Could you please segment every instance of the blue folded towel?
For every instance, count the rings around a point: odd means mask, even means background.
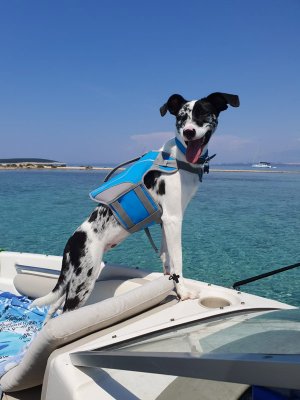
[[[24,296],[17,296],[8,292],[0,293],[0,377],[6,373],[10,369],[19,364],[32,340],[43,326],[43,322],[47,314],[48,307],[44,307],[29,309],[29,305],[31,304],[31,300]]]

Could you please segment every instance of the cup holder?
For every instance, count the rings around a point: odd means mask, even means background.
[[[200,304],[205,307],[210,308],[223,308],[231,305],[231,304],[227,299],[219,297],[207,297],[200,299]]]

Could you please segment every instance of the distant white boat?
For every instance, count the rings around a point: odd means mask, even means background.
[[[272,165],[268,162],[260,162],[256,164],[251,165],[253,166],[251,167],[258,168],[275,168],[277,167],[272,167]]]

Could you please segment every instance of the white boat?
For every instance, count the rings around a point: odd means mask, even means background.
[[[88,302],[84,307],[51,319],[34,338],[20,363],[6,372],[0,380],[0,385],[5,400],[11,399],[77,400],[110,399],[133,400],[200,399],[228,400],[249,398],[249,391],[254,393],[273,390],[288,394],[300,389],[300,316],[299,309],[284,303],[199,281],[187,279],[187,285],[200,293],[199,299],[179,301],[174,291],[173,281],[159,273],[114,265],[103,265],[94,290]],[[53,288],[59,274],[61,263],[61,257],[21,253],[0,252],[0,290],[28,296],[34,298],[45,294]]]
[[[272,168],[272,165],[268,162],[258,162],[260,163],[253,164],[252,167],[257,168]]]

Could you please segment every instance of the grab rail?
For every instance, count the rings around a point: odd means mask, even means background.
[[[300,266],[300,263],[295,263],[297,264],[294,264],[277,269],[252,277],[239,281],[235,282],[232,286],[233,289],[236,289],[243,285],[271,276],[291,269],[296,268]]]
[[[16,264],[15,266],[17,273],[29,272],[33,272],[42,274],[46,274],[58,276],[60,275],[60,270],[51,269],[51,268],[40,267],[36,267],[19,264]]]

